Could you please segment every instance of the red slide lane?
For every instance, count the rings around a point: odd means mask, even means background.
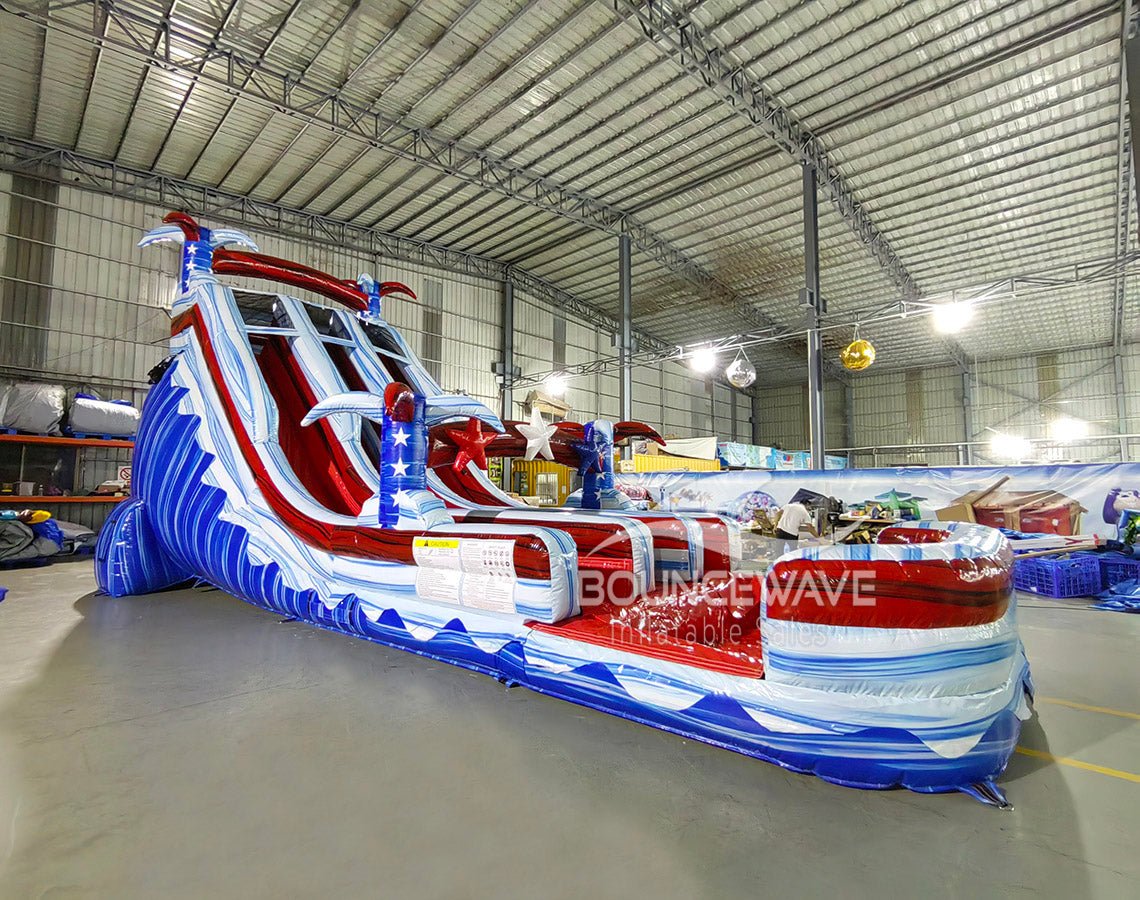
[[[306,488],[321,505],[343,515],[357,516],[365,500],[372,496],[372,491],[349,461],[328,420],[323,419],[305,428],[299,423],[317,401],[286,339],[278,334],[267,337],[254,336],[254,347],[260,346],[257,361],[278,411],[278,440],[292,468]]]
[[[244,460],[272,510],[304,542],[319,549],[350,557],[369,558],[411,565],[414,561],[412,546],[414,538],[428,533],[423,531],[400,531],[359,526],[344,526],[314,519],[294,507],[282,493],[261,460],[228,391],[208,330],[196,306],[172,320],[172,335],[191,328],[198,338],[204,360],[222,403],[222,411]],[[445,528],[431,531],[431,536],[514,541],[513,561],[519,576],[544,580],[550,577],[550,560],[546,545],[538,536],[450,532]]]

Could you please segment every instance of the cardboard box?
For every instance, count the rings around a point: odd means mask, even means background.
[[[1061,535],[1075,535],[1080,533],[1080,516],[1086,511],[1078,501],[1052,490],[1031,492],[1005,492],[995,493],[985,499],[982,503],[973,505],[976,521],[980,524],[1026,532],[1038,532]]]
[[[955,500],[950,506],[935,511],[936,518],[940,521],[950,521],[976,523],[976,505],[995,492],[1009,480],[1009,476],[1004,476],[985,488],[968,492]]]

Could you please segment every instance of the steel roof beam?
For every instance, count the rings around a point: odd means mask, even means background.
[[[723,142],[729,149],[695,167],[671,174],[658,187],[677,181],[683,182],[660,195],[631,209],[636,214],[653,205],[776,157],[780,154],[779,148],[769,148],[741,157],[742,145],[730,143],[749,132],[752,126],[745,126],[726,137]],[[1071,75],[1034,82],[1030,88],[1014,90],[1002,98],[1002,105],[1025,104],[1028,99],[1038,95],[1049,97],[1049,101],[1026,108],[1016,115],[1002,119],[1005,124],[1025,120],[1074,101],[1074,97],[1055,98],[1055,90],[1073,80]],[[988,119],[983,109],[953,123],[960,128],[970,121],[984,119],[980,126],[963,131],[956,131],[944,141],[933,145],[932,149],[950,148],[951,152],[944,158],[922,163],[937,166],[946,161],[959,159],[962,151],[955,146],[962,140],[977,137],[987,138],[992,126],[992,108]],[[859,169],[866,176],[884,168],[894,171],[900,162],[912,158],[913,154],[882,155],[885,149],[877,144],[872,150],[860,151],[849,158],[849,163],[857,160],[869,162],[871,167]],[[643,182],[650,177],[646,175],[623,182],[619,187],[633,196],[644,192]],[[637,161],[640,167],[650,167],[671,148],[667,147]],[[584,186],[585,190],[595,190],[615,177],[611,174]],[[1039,130],[1041,124],[1033,122],[1026,132],[1009,135],[1008,141]],[[1098,70],[1115,64],[1106,63],[1093,69],[1086,67],[1082,72],[1082,78],[1089,78]],[[674,161],[651,171],[659,177],[678,164]],[[817,131],[825,135],[834,127],[833,123],[823,122]],[[711,131],[714,125],[685,138],[689,140]],[[856,146],[868,137],[864,134],[853,141]],[[1070,55],[1077,56],[1090,50],[1086,47]],[[993,90],[996,85],[988,85],[980,94]],[[941,131],[946,125],[941,125],[933,130]],[[617,197],[613,202],[620,202],[623,197]]]
[[[941,87],[977,70],[989,68],[1001,60],[992,54],[984,58],[984,65],[978,65],[978,61],[973,61],[957,69],[927,80],[923,84],[900,91],[875,105],[820,124],[817,130],[820,135],[850,124],[871,112],[880,111],[919,94]],[[774,148],[763,150],[733,162],[727,166],[714,165],[738,151],[730,151],[702,165],[706,173],[659,196],[650,198],[632,209],[637,213],[712,181],[742,170],[776,156],[780,150]],[[1113,2],[1108,2],[1074,20],[1049,28],[1017,44],[1020,53],[1079,29],[1095,23],[1114,13]],[[728,136],[728,141],[749,131],[747,127]],[[1035,84],[1031,91],[1040,91],[1043,86]],[[622,0],[614,0],[624,6],[630,5]],[[955,54],[962,48],[955,48]],[[1007,58],[1002,52],[1001,59]]]
[[[1121,9],[1118,127],[1116,217],[1115,245],[1117,259],[1122,261],[1128,252],[1131,226],[1133,167],[1132,125],[1130,111],[1130,82],[1140,81],[1140,71],[1135,67],[1140,58],[1135,37],[1130,38],[1135,29],[1134,4],[1129,0],[1122,0]],[[1122,267],[1115,280],[1114,287],[1112,322],[1112,342],[1118,353],[1123,341],[1126,274]],[[1121,421],[1121,431],[1125,427]]]
[[[1015,182],[990,185],[990,189],[1015,193],[1020,197],[1027,193],[1018,188],[1040,181],[1053,180],[1034,190],[1055,187],[1058,172],[1072,168],[1087,170],[1098,146],[1107,142],[1104,137],[1085,140],[1075,146],[1062,148],[1037,157],[1030,162],[1021,161],[1026,153],[1045,149],[1051,145],[1084,138],[1086,131],[1065,134],[986,159],[988,166],[1011,162],[1001,169],[993,169],[982,176],[970,177],[968,169],[942,169],[941,174],[927,181],[922,192],[907,193],[905,197],[880,205],[876,211],[879,217],[895,214],[897,218],[909,215],[925,216],[930,210],[947,210],[944,195],[999,178],[1010,179],[1018,170],[1035,166],[1049,166],[1048,170],[1039,174],[1021,178]],[[760,225],[772,225],[784,218],[789,221],[788,233],[789,241],[793,237],[790,222],[799,212],[798,198],[789,193],[771,200],[764,209],[755,209],[755,197],[730,199],[716,206],[706,200],[706,211],[685,222],[694,225],[710,218],[712,226],[724,221],[727,214],[744,223],[739,228],[754,228]],[[689,251],[724,237],[719,235],[690,242],[681,241]],[[1063,159],[1076,156],[1079,161],[1069,166],[1056,165]],[[959,205],[948,210],[952,213],[975,210]],[[1092,170],[1079,178],[1101,177],[1100,171]],[[946,179],[959,178],[959,183],[945,184]],[[934,200],[922,206],[911,205],[924,200]],[[1107,124],[1099,129],[1107,131]],[[765,192],[770,198],[774,192]],[[899,177],[892,174],[892,181]]]
[[[46,171],[68,177],[68,185],[167,208],[176,207],[194,210],[198,214],[254,230],[265,230],[341,248],[497,281],[511,281],[520,289],[609,334],[621,330],[618,319],[525,269],[431,243],[390,234],[211,187],[86,156],[73,151],[0,135],[0,168],[22,173]],[[634,331],[641,345],[650,350],[675,352],[676,346],[642,331]]]
[[[969,358],[964,350],[956,340],[952,338],[945,338],[942,342],[947,354],[952,360],[954,364],[962,374],[969,375],[971,368]]]
[[[623,135],[650,127],[656,119],[671,112],[673,107],[665,107],[636,122],[627,129],[611,129],[614,133],[595,142],[591,136],[616,116],[625,114],[641,105],[643,98],[639,96],[624,107],[600,120],[593,121],[587,129],[562,142],[544,153],[544,157],[565,149],[573,143],[585,141],[590,147],[571,158],[560,162],[560,167],[566,171],[584,158],[622,139]],[[791,6],[764,23],[735,38],[725,49],[730,53],[752,41],[767,29],[773,28],[783,19],[796,11],[796,6]],[[715,101],[681,120],[653,133],[652,138],[658,140],[663,134],[669,135],[716,110],[720,105]],[[680,142],[687,143],[732,123],[735,117],[727,115],[694,133],[681,136]],[[661,94],[689,80],[688,73],[683,72],[652,89],[651,93]],[[753,10],[754,6],[744,5],[712,26],[719,29],[727,27],[738,17]],[[881,13],[844,34],[847,39],[867,28],[873,26],[888,14]],[[749,66],[784,49],[785,44],[781,43],[765,50],[761,56],[750,61]],[[697,97],[704,89],[698,88],[688,92],[676,102],[675,106],[680,106]],[[634,78],[646,78],[659,64],[650,65],[635,73]],[[628,86],[624,84],[601,93],[598,98],[605,98]],[[591,190],[602,182],[618,176],[609,176],[584,186],[584,190]],[[663,149],[666,153],[676,149],[678,141],[674,140]],[[638,161],[639,166],[648,165],[656,154]],[[573,116],[561,120],[552,127],[561,127],[571,120]],[[830,70],[830,66],[811,76],[808,80],[816,78]],[[686,4],[686,12],[698,7],[700,2]],[[735,131],[733,137],[745,134],[750,130],[746,128]],[[952,9],[967,7],[969,2],[959,2]],[[937,15],[949,15],[951,9],[942,9]],[[899,57],[888,59],[884,64],[893,64]],[[775,69],[777,75],[790,66]],[[669,59],[663,58],[659,63],[667,63]],[[628,173],[623,171],[620,177],[625,178]],[[987,15],[994,15],[995,11],[987,11]],[[640,207],[633,207],[635,214]],[[592,78],[593,72],[585,77]],[[914,52],[912,46],[907,52]],[[917,0],[909,0],[910,5]]]
[[[338,94],[344,91],[374,59],[381,55],[388,43],[398,37],[400,30],[411,17],[420,10],[423,0],[418,0],[405,10],[400,17],[371,48],[365,58],[349,72],[336,88]],[[309,172],[321,165],[340,141],[333,140],[308,167],[301,168],[273,197],[273,202],[282,202]],[[468,0],[467,5],[460,12],[456,21],[456,25],[467,17],[479,0]],[[352,167],[367,151],[369,147],[364,147],[352,162],[340,166],[337,174]],[[370,102],[376,103],[402,76],[402,72],[395,80],[386,85]],[[436,47],[433,43],[405,68],[405,73]],[[314,194],[310,193],[306,200],[302,201],[299,205],[305,208],[311,201]],[[304,133],[304,128],[291,143],[299,139]]]
[[[494,75],[475,86],[473,92],[467,95],[459,106],[448,109],[435,117],[428,127],[433,129],[447,126],[448,120],[461,108],[474,103],[486,93],[500,85],[500,81],[510,73],[515,71],[518,63],[537,54],[550,43],[562,35],[563,31],[577,22],[579,16],[585,12],[587,6],[579,6],[570,10],[566,17],[556,24],[554,28],[529,43],[506,64],[500,66]],[[523,97],[541,83],[548,73],[544,72],[506,94],[482,119],[489,121]],[[378,194],[369,195],[362,205],[357,203],[352,217],[359,216],[382,201],[400,183],[396,179]],[[374,182],[399,160],[395,158],[388,158],[363,181],[362,185]],[[336,213],[354,196],[351,192],[327,210],[330,215]],[[399,119],[404,124],[411,110],[407,110]],[[460,70],[471,60],[479,56],[479,51],[460,66]],[[380,219],[374,219],[368,223],[370,227],[378,226]],[[495,38],[493,37],[479,49],[485,50]],[[436,90],[437,85],[430,90],[428,96]],[[576,53],[566,59],[572,59]],[[486,144],[479,148],[486,149]]]
[[[675,12],[662,0],[649,0],[639,5],[623,0],[612,0],[615,11],[624,18],[636,20],[646,40],[670,56],[683,68],[697,78],[727,106],[773,140],[796,160],[816,170],[823,191],[907,300],[916,297],[921,293],[914,279],[858,201],[824,145],[798,119],[713,42],[691,18]]]
[[[72,146],[79,146],[83,136],[83,130],[86,123],[93,89],[97,83],[103,60],[103,54],[101,42],[105,34],[110,19],[97,4],[92,6],[93,27],[96,38],[96,44],[91,65],[88,72],[83,92],[84,106],[76,122],[72,142]]]
[[[131,100],[111,157],[117,161],[125,142],[135,113],[150,76],[151,68],[146,66],[138,77]],[[169,57],[169,35],[160,29],[154,32],[150,37],[149,53],[154,56],[165,43],[165,55]],[[94,41],[101,51],[107,47],[109,27],[113,17],[105,7],[105,20],[101,37],[96,33]],[[135,47],[141,53],[147,52],[148,48],[144,45],[141,37],[132,35]],[[178,0],[170,0],[166,5],[164,17],[168,19],[176,7]],[[53,10],[49,8],[44,14],[45,19],[50,17]],[[4,4],[0,4],[0,10],[9,11]],[[21,14],[17,9],[16,14]]]
[[[639,105],[643,98],[639,97],[601,119],[593,119],[586,129],[550,147],[531,160],[529,165],[536,166],[577,142],[587,141],[589,149],[559,163],[559,169],[567,170],[584,157],[620,139],[620,132],[598,142],[593,140],[591,136]],[[551,100],[523,116],[521,123],[526,123],[551,110],[556,103],[564,102],[576,91],[583,89],[596,80],[599,75],[626,59],[640,44],[635,44],[611,56],[605,63],[589,72]],[[591,98],[590,103],[577,107],[568,115],[557,119],[528,141],[528,145],[538,146],[545,138],[564,128],[595,105],[623,91],[628,91],[632,82],[623,81],[606,88],[600,93]],[[480,212],[480,216],[470,216],[448,228],[448,232],[476,221],[476,227],[453,237],[456,243],[462,243],[496,224],[493,220],[477,225],[477,221],[501,205],[500,199]],[[686,80],[686,74],[682,73],[655,89],[653,93],[662,93]],[[668,60],[663,59],[639,70],[633,79],[646,77],[658,66],[667,64]],[[634,128],[643,128],[659,116],[667,114],[669,109],[662,109],[637,123]],[[494,145],[519,123],[512,123],[511,127],[502,130],[485,142],[484,146]],[[748,11],[748,7],[742,7],[729,15],[718,23],[722,27]],[[419,235],[447,217],[441,217],[420,227],[414,234]],[[756,33],[758,29],[733,44],[741,44]],[[770,21],[775,22],[789,14],[789,9]],[[699,1],[687,3],[687,9],[692,9],[700,5]],[[616,28],[619,23],[614,23],[604,34]],[[508,154],[508,158],[520,151],[516,150]],[[693,91],[689,97],[699,92]]]
[[[190,81],[157,149],[153,154],[148,168],[152,169],[157,167],[170,142],[174,136],[179,120],[187,108],[198,82],[197,77],[193,77]],[[228,27],[239,6],[238,0],[228,0],[228,4],[215,30],[213,41],[220,39]],[[208,63],[204,56],[199,65],[199,74]]]
[[[171,17],[156,18],[109,0],[102,0],[103,7],[128,39],[105,38],[102,45],[147,60],[149,67],[182,73],[211,84],[231,96],[238,96],[343,137],[353,139],[481,188],[489,189],[541,210],[615,235],[626,232],[639,250],[718,299],[742,320],[756,327],[772,327],[773,321],[749,308],[750,303],[676,247],[623,210],[569,188],[527,167],[512,165],[487,152],[473,150],[452,139],[425,128],[414,128],[328,87],[297,78],[220,41],[211,41]],[[4,0],[0,9],[46,27],[93,40],[92,28]],[[195,51],[194,60],[212,63],[201,70],[173,58],[168,51],[172,41]]]
[[[444,84],[449,83],[451,78],[472,59],[500,38],[537,4],[538,0],[528,0],[527,4],[517,10],[478,45],[473,53],[453,65],[449,71],[440,77],[405,110],[401,114],[401,119],[407,120],[419,105]],[[455,28],[478,4],[481,0],[472,0],[446,28],[408,64],[403,69],[382,92],[381,96],[395,89],[413,68],[437,50],[445,40],[454,36]],[[363,147],[350,163],[339,166],[337,171],[311,190],[298,205],[306,207],[314,203],[336,184],[345,173],[350,171],[369,154],[371,148]],[[339,204],[324,207],[326,212],[333,212]]]
[[[251,139],[247,142],[245,151],[237,155],[221,177],[216,181],[220,185],[225,184],[238,165],[261,139],[273,120],[274,115],[270,114]],[[312,58],[317,58],[346,25],[351,21],[360,7],[362,0],[354,0],[329,32]],[[231,101],[208,142],[205,142],[201,151],[185,173],[185,177],[190,178],[205,154],[207,147],[218,136],[237,104],[240,94],[232,96]],[[256,58],[258,65],[273,47],[269,46],[263,48]],[[251,76],[247,76],[242,85],[243,89],[248,86]]]

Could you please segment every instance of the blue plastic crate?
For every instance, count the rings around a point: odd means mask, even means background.
[[[1100,564],[1102,577],[1102,587],[1108,588],[1129,580],[1140,579],[1140,559],[1113,552],[1108,552],[1096,555]]]
[[[1014,585],[1017,589],[1056,598],[1091,596],[1098,593],[1102,588],[1101,562],[1094,556],[1074,556],[1069,558],[1051,558],[1045,557],[1015,560],[1014,571]]]

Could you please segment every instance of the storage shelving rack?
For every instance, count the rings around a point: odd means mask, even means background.
[[[52,479],[57,487],[69,492],[68,496],[36,494],[28,495],[12,494],[0,495],[0,507],[45,508],[58,518],[64,518],[97,529],[115,504],[124,500],[125,496],[87,496],[86,492],[114,475],[114,470],[129,463],[134,441],[127,439],[105,439],[11,433],[2,433],[0,437],[0,482],[33,481],[39,483],[45,479],[27,477],[37,470],[44,472],[49,470],[61,477]],[[18,455],[9,449],[19,446]]]

